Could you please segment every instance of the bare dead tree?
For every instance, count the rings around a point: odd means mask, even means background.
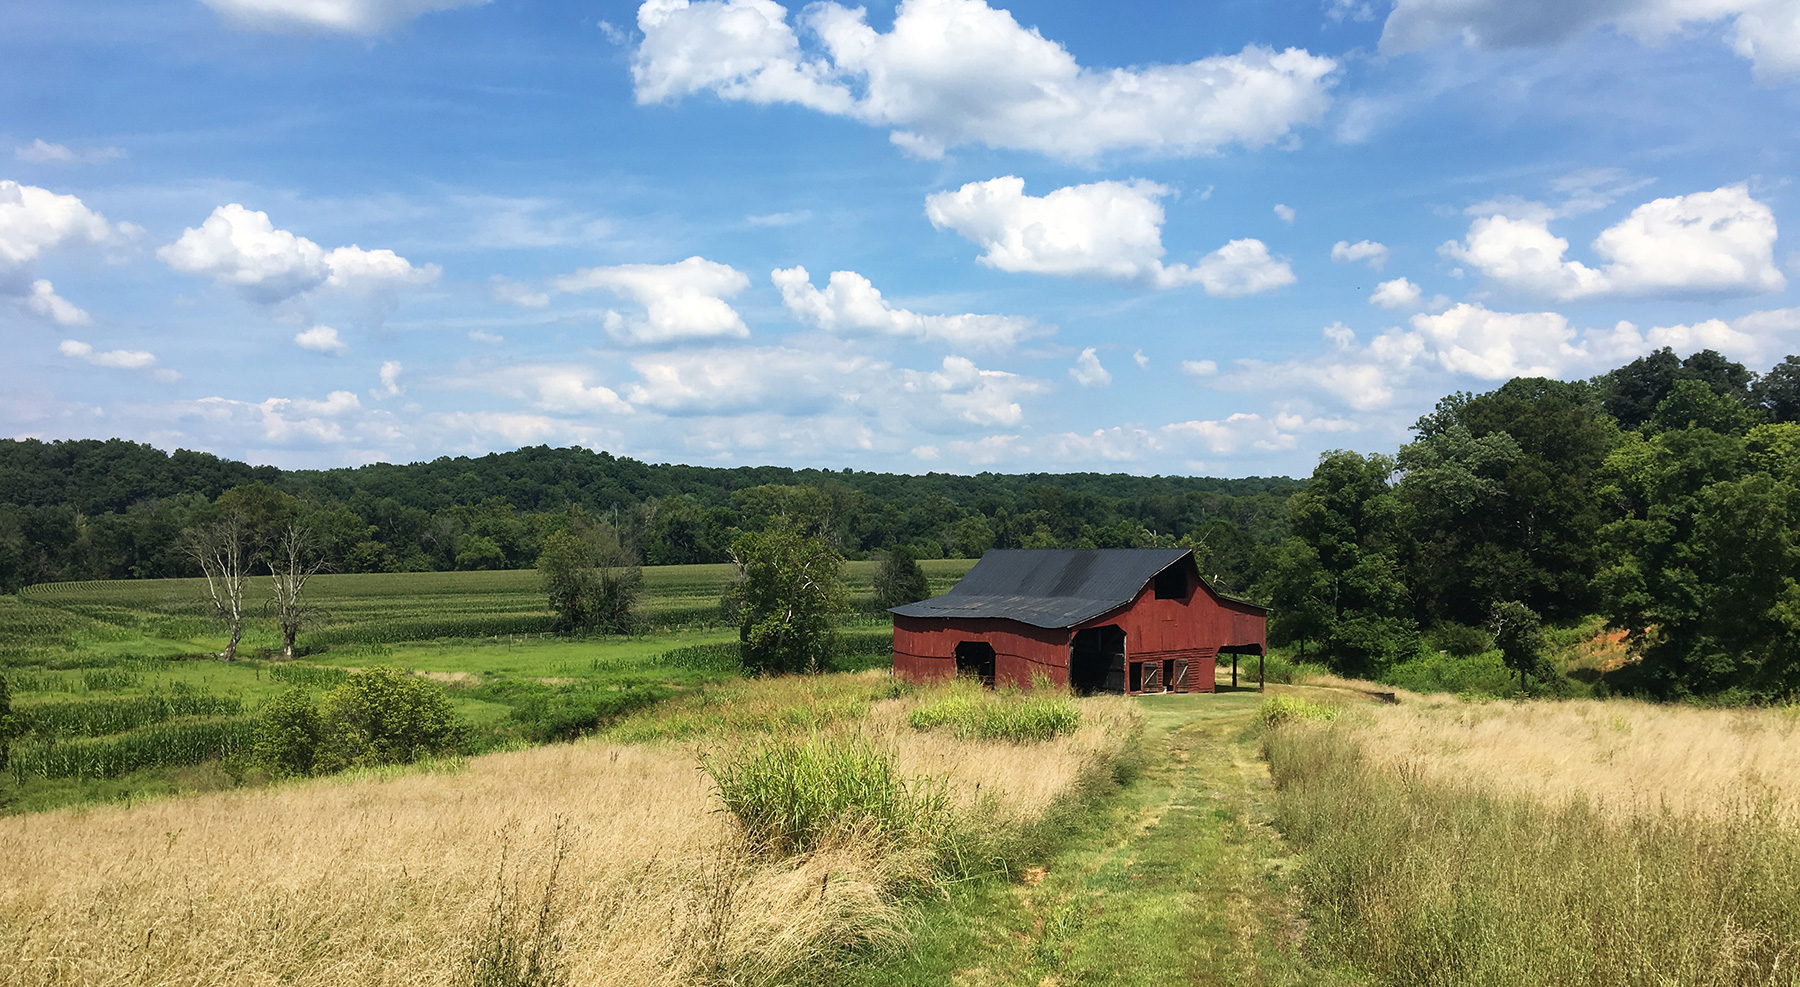
[[[245,594],[252,558],[248,523],[240,514],[230,513],[216,521],[188,529],[185,534],[184,552],[202,568],[207,581],[214,617],[225,624],[229,635],[228,644],[220,656],[225,661],[235,660],[243,630]]]
[[[273,596],[271,610],[282,633],[284,659],[293,659],[298,631],[317,614],[317,608],[306,602],[304,595],[305,586],[309,578],[328,567],[318,540],[309,527],[300,521],[290,521],[280,532],[266,562],[270,571]]]

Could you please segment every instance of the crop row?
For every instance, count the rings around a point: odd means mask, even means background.
[[[12,745],[9,767],[21,785],[28,774],[49,778],[115,778],[143,768],[181,766],[247,752],[254,742],[259,721],[253,716],[239,716],[225,719],[202,719],[168,722],[122,734],[80,740],[16,743]]]
[[[52,671],[8,671],[4,676],[10,691],[15,694],[34,692],[80,693],[134,688],[142,684],[142,675],[130,668],[108,667],[80,670],[71,675]]]
[[[28,737],[46,740],[101,736],[119,733],[185,716],[231,716],[243,712],[241,699],[182,689],[170,693],[131,697],[117,697],[28,704],[15,707],[13,711],[14,729]]]

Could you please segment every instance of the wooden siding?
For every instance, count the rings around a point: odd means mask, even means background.
[[[1186,680],[1168,683],[1168,691],[1214,692],[1217,657],[1221,648],[1262,649],[1266,646],[1266,614],[1259,608],[1221,597],[1205,586],[1190,558],[1183,566],[1188,584],[1184,599],[1157,599],[1153,579],[1131,602],[1073,628],[1046,629],[1008,619],[894,617],[894,669],[896,676],[915,681],[954,676],[956,646],[963,641],[984,641],[996,650],[995,685],[1030,686],[1034,672],[1061,686],[1069,683],[1070,646],[1077,630],[1117,625],[1125,634],[1126,659],[1113,670],[1120,690],[1130,692],[1130,664],[1149,662],[1186,664]],[[1169,667],[1158,665],[1158,677]]]

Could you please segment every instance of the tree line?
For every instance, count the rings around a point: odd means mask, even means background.
[[[796,518],[849,559],[903,547],[919,558],[974,557],[994,547],[1139,547],[1188,541],[1205,547],[1220,581],[1243,592],[1254,578],[1257,554],[1286,536],[1285,500],[1300,484],[1285,478],[1224,479],[1086,474],[907,475],[762,467],[728,469],[652,464],[583,449],[534,447],[480,457],[320,471],[288,471],[116,440],[0,440],[0,592],[48,581],[198,576],[203,573],[183,533],[213,523],[233,508],[219,499],[234,490],[265,490],[295,499],[333,572],[373,572],[532,568],[555,533],[604,522],[642,565],[730,562],[732,545],[746,532],[762,532],[778,517]],[[267,501],[267,493],[233,495]]]
[[[1467,655],[1505,643],[1508,663],[1533,672],[1535,621],[1570,622],[1595,613],[1623,631],[1637,656],[1637,689],[1665,697],[1707,696],[1732,701],[1772,701],[1800,692],[1800,358],[1790,356],[1760,376],[1708,349],[1682,359],[1667,348],[1585,382],[1517,377],[1490,393],[1448,395],[1413,427],[1414,438],[1393,455],[1328,452],[1288,506],[1290,534],[1269,551],[1256,593],[1272,605],[1271,637],[1343,672],[1376,677],[1425,650]]]

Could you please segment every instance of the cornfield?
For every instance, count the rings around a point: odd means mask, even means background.
[[[13,710],[14,729],[29,739],[54,740],[82,737],[95,737],[132,730],[148,725],[186,716],[234,716],[243,712],[242,700],[183,689],[166,694],[123,698],[109,698],[40,703],[18,706]]]
[[[248,751],[254,742],[258,719],[252,716],[239,716],[222,719],[201,719],[167,722],[120,734],[78,740],[15,743],[11,749],[9,768],[21,785],[28,774],[48,778],[115,778],[143,768],[188,765],[214,758],[223,758]]]

